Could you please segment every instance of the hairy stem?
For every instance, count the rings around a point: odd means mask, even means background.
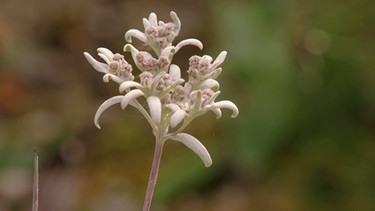
[[[152,166],[148,183],[147,192],[146,190],[146,195],[143,207],[143,211],[149,211],[150,209],[151,204],[153,196],[154,190],[156,184],[161,158],[163,147],[163,143],[161,138],[157,136],[156,137],[156,141],[154,154]]]

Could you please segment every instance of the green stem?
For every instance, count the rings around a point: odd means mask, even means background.
[[[163,147],[163,142],[161,137],[159,136],[154,136],[156,137],[156,141],[154,154],[152,166],[148,183],[147,192],[146,190],[146,195],[143,207],[143,211],[149,211],[150,209],[153,196],[154,190],[156,183],[159,169],[161,158]]]

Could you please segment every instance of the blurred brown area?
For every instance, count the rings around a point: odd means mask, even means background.
[[[222,119],[216,120],[214,115],[208,114],[191,125],[187,131],[201,140],[213,157],[214,165],[206,169],[195,154],[177,143],[169,142],[164,152],[152,210],[198,210],[237,210],[286,210],[375,210],[375,72],[374,68],[375,40],[375,2],[367,0],[349,1],[328,0],[306,1],[255,0],[217,1],[124,1],[6,0],[0,2],[0,211],[31,210],[32,194],[33,146],[38,147],[40,164],[40,210],[66,211],[71,210],[141,210],[150,168],[154,143],[150,128],[140,114],[134,109],[111,108],[103,116],[100,131],[92,123],[97,108],[106,99],[117,94],[117,85],[103,83],[101,74],[96,72],[87,62],[82,53],[86,51],[94,55],[97,47],[105,47],[121,54],[124,43],[124,34],[128,29],[135,28],[142,30],[142,19],[154,11],[162,21],[170,21],[169,12],[174,10],[181,19],[182,29],[178,39],[199,38],[205,46],[202,52],[192,47],[186,47],[175,56],[175,63],[187,70],[189,56],[195,54],[217,56],[221,50],[228,50],[228,56],[219,79],[224,99],[229,99],[238,105],[240,112],[238,119],[231,119],[227,112]]]

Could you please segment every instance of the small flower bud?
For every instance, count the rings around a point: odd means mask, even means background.
[[[146,71],[140,74],[140,81],[141,85],[146,87],[150,87],[153,81],[153,76],[150,72]]]
[[[119,62],[115,61],[111,61],[109,65],[109,71],[113,73],[116,73],[120,65],[119,66]]]
[[[202,92],[202,107],[203,107],[209,104],[210,103],[209,101],[215,92],[213,90],[209,89],[204,89]]]

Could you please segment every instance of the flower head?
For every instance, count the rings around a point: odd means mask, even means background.
[[[180,21],[175,12],[171,12],[170,14],[172,22],[165,23],[162,21],[157,22],[157,17],[155,13],[151,13],[148,19],[144,18],[143,21],[144,28],[144,32],[140,32],[139,30],[133,29],[126,32],[125,36],[125,40],[131,43],[132,41],[132,37],[136,38],[148,45],[159,55],[162,49],[172,45],[172,43],[175,38],[179,33],[181,25]]]
[[[104,63],[100,62],[96,60],[88,53],[84,52],[84,54],[89,63],[98,71],[104,73],[105,73],[103,80],[108,83],[110,78],[111,79],[120,84],[121,83],[125,81],[130,81],[134,80],[134,76],[132,74],[132,66],[126,62],[123,55],[119,54],[118,53],[114,54],[109,50],[105,48],[98,48],[97,52],[100,57],[106,62]]]
[[[215,60],[210,56],[192,56],[189,60],[188,78],[186,82],[181,76],[181,70],[178,65],[172,63],[173,57],[183,46],[192,45],[202,49],[203,45],[199,40],[190,38],[173,45],[173,41],[179,33],[181,27],[181,23],[175,12],[170,13],[172,21],[166,23],[158,20],[155,14],[151,13],[148,19],[143,18],[144,32],[135,29],[131,29],[125,33],[125,41],[131,43],[133,38],[137,38],[146,45],[150,46],[153,52],[140,51],[131,44],[125,44],[124,51],[130,53],[139,72],[138,76],[134,78],[132,66],[125,60],[123,55],[111,51],[105,48],[98,48],[98,54],[105,62],[96,61],[89,53],[84,53],[87,60],[96,70],[105,74],[103,79],[106,83],[111,79],[119,84],[119,90],[120,94],[105,101],[97,110],[94,121],[96,126],[100,128],[99,119],[104,110],[113,105],[120,104],[123,110],[129,105],[135,107],[147,120],[150,125],[157,140],[163,143],[168,140],[174,140],[182,143],[196,153],[202,160],[207,167],[211,165],[212,161],[208,152],[199,140],[183,131],[193,120],[209,111],[214,112],[219,119],[222,114],[221,109],[225,108],[232,110],[232,118],[236,117],[239,112],[235,104],[226,100],[215,102],[220,93],[219,83],[216,79],[223,70],[219,67],[224,61],[228,52],[222,51]],[[147,102],[147,106],[141,105],[137,99],[143,96]]]

